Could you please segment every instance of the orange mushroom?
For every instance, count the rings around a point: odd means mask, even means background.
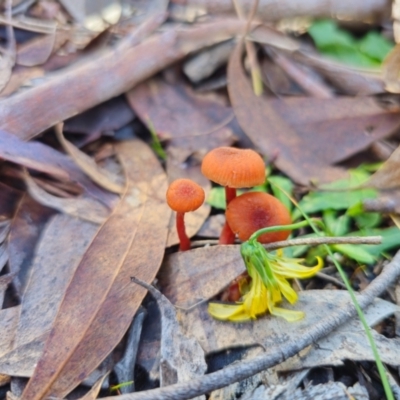
[[[229,203],[226,212],[226,218],[229,225],[242,241],[248,240],[253,233],[262,228],[278,225],[287,225],[292,223],[289,211],[278,199],[271,195],[261,192],[249,192],[237,197]],[[291,231],[284,231],[268,233],[261,235],[257,240],[262,243],[270,243],[287,239]]]
[[[251,187],[264,183],[265,179],[265,165],[263,160],[258,153],[249,149],[240,149],[229,147],[221,147],[213,150],[206,154],[203,160],[201,169],[203,174],[209,179],[225,187],[226,201],[227,206],[236,196],[236,189]],[[233,244],[235,235],[230,228],[228,223],[225,223],[219,239],[219,244]]]
[[[166,194],[167,203],[172,210],[176,211],[176,227],[180,243],[180,251],[190,250],[190,240],[187,235],[185,230],[184,215],[187,212],[194,211],[200,207],[204,203],[205,194],[203,188],[193,181],[189,179],[178,179],[171,183]]]

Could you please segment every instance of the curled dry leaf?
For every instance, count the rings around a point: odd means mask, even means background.
[[[28,90],[16,94],[9,99],[0,101],[0,128],[26,140],[40,133],[59,122],[111,98],[126,92],[130,88],[147,79],[167,66],[204,47],[229,39],[243,31],[246,22],[226,19],[201,25],[198,27],[178,30],[174,27],[144,40],[143,39],[161,24],[166,15],[161,17],[151,17],[135,30],[135,34],[122,41],[117,47],[112,47],[97,53],[68,69],[68,73],[59,74]],[[80,87],[81,96],[76,96],[76,87]],[[135,64],[134,70],[130,67]]]
[[[378,105],[372,98],[346,98],[322,99],[306,98],[276,99],[255,96],[241,64],[242,46],[239,44],[233,53],[228,66],[229,93],[239,124],[255,144],[267,155],[276,157],[276,166],[298,183],[308,184],[311,179],[325,182],[337,179],[345,176],[345,170],[330,165],[341,161],[369,146],[373,141],[391,134],[400,122],[400,115],[386,110]]]
[[[12,349],[18,323],[20,313],[21,309],[21,306],[12,307],[0,310],[0,329],[2,333],[0,336],[0,357],[8,352]]]
[[[305,317],[297,322],[288,322],[281,318],[272,317],[268,315],[256,320],[240,324],[222,322],[214,319],[209,315],[206,309],[206,304],[201,305],[183,315],[181,319],[181,323],[188,333],[195,336],[207,354],[235,347],[259,345],[267,349],[303,335],[302,330],[318,322],[333,313],[335,309],[346,303],[349,299],[349,294],[343,290],[308,290],[299,293],[299,300],[293,307],[285,303],[284,307],[299,310],[305,311]],[[372,326],[377,324],[398,310],[398,306],[386,301],[378,299],[366,311],[368,324]],[[391,351],[385,350],[385,361],[394,366],[400,365],[400,361],[397,356],[400,343],[397,339],[391,340],[381,337],[379,344],[385,347],[390,341]],[[358,319],[354,319],[340,329],[345,336],[347,331],[357,338],[365,335]],[[373,360],[373,355],[364,338],[364,346],[358,346],[358,354],[352,354],[356,360],[361,360],[364,356],[366,360]],[[321,345],[321,357],[323,352],[327,360],[332,352],[324,352]],[[289,371],[292,368],[284,368]],[[335,336],[336,332],[330,335]]]
[[[385,84],[386,84],[385,89],[392,93],[400,93],[400,82],[399,78],[400,64],[400,44],[396,44],[396,45],[391,51],[386,58],[382,66],[382,74]]]
[[[217,102],[202,98],[187,87],[181,84],[170,85],[159,79],[152,79],[141,84],[127,93],[127,100],[139,118],[146,124],[153,127],[161,140],[169,140],[173,146],[184,148],[192,152],[199,151],[205,152],[220,146],[230,146],[234,140],[232,129],[227,126],[234,117],[231,109]]]
[[[79,264],[63,298],[42,355],[30,380],[22,396],[23,400],[37,400],[47,396],[63,397],[81,382],[113,349],[119,342],[131,323],[133,317],[146,293],[146,290],[130,282],[130,276],[135,276],[149,284],[154,278],[162,261],[167,235],[167,226],[171,214],[164,200],[164,194],[167,188],[167,179],[158,161],[150,149],[140,141],[121,142],[116,148],[128,180],[126,192],[111,215],[101,227]]]
[[[25,290],[32,261],[38,239],[50,217],[54,214],[53,210],[43,206],[39,203],[31,198],[28,194],[24,194],[17,205],[16,210],[11,222],[10,231],[7,242],[7,248],[9,256],[9,268],[10,272],[19,272],[14,281],[14,285],[17,295],[21,298]]]
[[[64,138],[62,131],[62,124],[58,124],[55,129],[57,137],[64,149],[81,169],[95,182],[100,186],[114,193],[123,193],[124,188],[122,184],[119,183],[120,178],[111,172],[99,167],[93,159],[77,148],[71,143]]]
[[[400,145],[391,155],[387,161],[371,176],[366,185],[374,187],[378,189],[392,189],[400,187]]]
[[[41,232],[40,240],[35,248],[35,253],[33,259],[23,261],[27,264],[25,268],[30,277],[22,298],[21,311],[13,341],[13,345],[7,353],[2,353],[0,360],[0,373],[16,376],[31,376],[43,349],[44,342],[49,332],[57,312],[58,306],[79,262],[98,229],[97,225],[61,214],[57,214],[51,218]],[[35,217],[34,222],[38,221],[39,216],[33,211],[26,216],[22,215],[24,208],[27,214],[26,207],[33,204],[28,201],[22,206],[16,225],[11,228],[16,229],[15,234],[23,228],[30,230],[29,223],[25,220],[31,215]],[[27,237],[25,243],[34,244],[32,239],[38,232],[34,232],[31,237]],[[18,248],[18,243],[14,243],[14,247]]]
[[[208,299],[216,295],[239,275],[245,271],[245,267],[240,252],[240,246],[226,245],[200,248],[189,251],[174,253],[166,258],[158,276],[162,292],[174,305],[185,308],[188,308],[200,302]]]
[[[144,283],[132,276],[132,281],[145,287],[155,299],[160,310],[161,318],[161,340],[160,381],[160,386],[166,386],[180,382],[188,381],[200,375],[204,375],[207,369],[207,365],[204,358],[204,352],[197,340],[184,334],[181,328],[175,308],[166,297],[162,295],[159,291],[150,285]],[[206,399],[203,395],[195,400]]]
[[[28,192],[36,201],[45,206],[90,222],[101,224],[106,219],[110,212],[109,209],[95,199],[84,195],[74,198],[62,198],[54,196],[44,190],[26,173],[24,177]]]
[[[44,144],[37,142],[25,142],[19,139],[15,136],[0,129],[0,157],[4,159],[38,171],[43,172],[61,180],[71,181],[79,183],[85,190],[89,194],[111,208],[115,204],[116,196],[113,194],[103,190],[92,182],[67,156]]]

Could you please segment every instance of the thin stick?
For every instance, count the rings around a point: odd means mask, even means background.
[[[293,239],[282,241],[280,241],[264,245],[267,250],[275,250],[281,248],[304,245],[314,246],[324,244],[362,244],[371,245],[378,244],[382,243],[382,236],[370,236],[364,237],[352,236],[347,237],[327,237],[305,238]],[[218,240],[203,240],[201,241],[196,241],[192,242],[192,248],[197,247],[201,247],[207,245],[218,245]]]
[[[166,387],[135,393],[112,397],[108,397],[103,400],[181,400],[193,398],[247,378],[257,373],[280,363],[293,356],[306,347],[317,341],[350,319],[358,315],[350,299],[344,305],[337,309],[333,313],[312,326],[302,330],[301,335],[288,341],[281,345],[277,344],[268,348],[266,353],[252,359],[235,364],[213,373],[198,378],[194,378],[189,381],[171,385]],[[382,272],[358,297],[359,304],[364,310],[378,296],[397,280],[400,275],[400,250],[390,263],[386,266]]]

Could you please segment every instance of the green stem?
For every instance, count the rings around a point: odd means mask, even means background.
[[[264,234],[267,233],[281,231],[293,230],[301,228],[306,226],[310,226],[310,221],[312,220],[305,220],[307,221],[303,221],[296,223],[288,225],[278,225],[260,229],[252,234],[249,239],[249,241],[257,240],[259,236]],[[320,226],[324,227],[323,222],[317,219],[313,219],[312,222],[317,224]]]

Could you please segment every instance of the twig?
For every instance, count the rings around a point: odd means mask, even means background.
[[[267,250],[274,250],[276,249],[294,246],[307,245],[312,246],[324,244],[364,244],[368,245],[379,244],[383,241],[381,236],[370,236],[364,237],[352,236],[347,237],[329,237],[307,238],[292,239],[284,241],[280,241],[268,244],[264,246]],[[192,248],[197,247],[208,245],[218,245],[218,240],[203,240],[201,241],[192,241]]]
[[[344,283],[338,279],[322,272],[318,272],[315,276],[319,278],[325,280],[334,284],[344,289],[346,289],[346,287]]]
[[[249,377],[265,369],[269,368],[282,362],[318,340],[350,319],[356,316],[356,312],[350,299],[345,305],[335,311],[329,316],[310,327],[303,330],[299,336],[286,342],[282,345],[277,345],[267,349],[266,353],[254,358],[227,367],[221,370],[190,381],[152,390],[107,398],[109,400],[180,400],[189,399],[212,391]],[[398,252],[391,262],[387,265],[379,276],[357,297],[361,307],[365,308],[389,286],[395,282],[400,276],[400,252]]]

